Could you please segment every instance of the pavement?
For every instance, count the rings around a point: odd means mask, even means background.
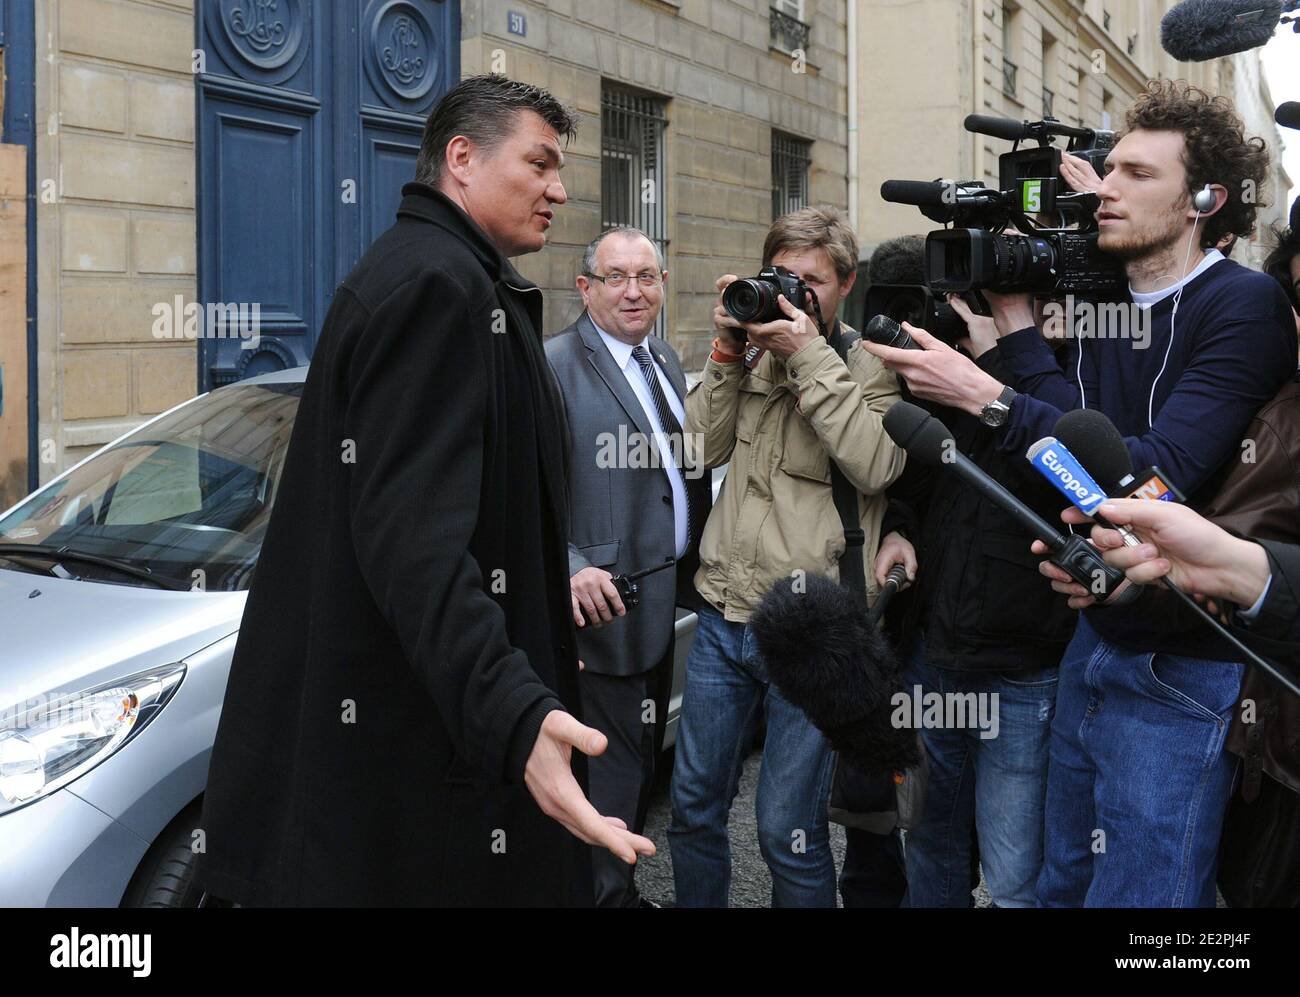
[[[755,814],[755,796],[761,759],[761,747],[750,753],[745,761],[739,788],[728,825],[732,854],[732,878],[728,903],[733,907],[767,907],[771,905],[771,876],[758,848]],[[672,859],[666,832],[670,817],[668,792],[671,757],[669,752],[657,776],[647,818],[645,833],[657,846],[656,856],[640,859],[637,880],[642,895],[665,906],[674,902]],[[845,844],[844,828],[832,822],[830,826],[830,841],[838,872],[843,863]],[[982,882],[975,898],[977,906],[989,906],[989,898]]]

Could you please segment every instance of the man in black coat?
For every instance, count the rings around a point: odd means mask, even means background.
[[[585,755],[602,752],[606,738],[576,720],[578,667],[568,591],[566,461],[564,413],[540,343],[541,294],[505,258],[542,249],[554,206],[565,203],[559,138],[575,134],[573,115],[545,91],[493,75],[462,80],[433,109],[425,129],[415,182],[405,185],[396,224],[380,237],[339,287],[319,338],[235,652],[209,773],[198,879],[210,893],[248,905],[575,905],[592,903],[589,843],[604,845],[630,863],[654,846],[597,814],[585,798]]]

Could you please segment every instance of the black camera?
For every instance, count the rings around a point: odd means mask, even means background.
[[[961,292],[985,288],[1000,292],[1031,292],[1060,294],[1107,295],[1121,291],[1127,285],[1122,262],[1098,249],[1096,233],[1056,232],[1029,235],[1001,234],[973,228],[938,230],[927,234],[925,252],[928,287],[939,292]]]
[[[1095,192],[1071,190],[1059,175],[1063,151],[1051,144],[1053,136],[1069,136],[1068,153],[1087,160],[1100,175],[1114,139],[1113,132],[1068,126],[1053,118],[1031,123],[969,114],[964,123],[968,131],[1012,140],[1018,146],[999,158],[999,190],[990,189],[974,181],[952,182],[885,181],[880,192],[886,201],[916,205],[925,216],[952,227],[927,234],[925,257],[926,285],[935,292],[996,291],[1117,297],[1125,292],[1127,281],[1122,261],[1098,250],[1095,213],[1100,203]],[[1037,147],[1017,148],[1025,140],[1037,141]],[[1013,224],[1022,234],[1003,234]],[[1055,228],[1041,223],[1043,218],[1054,220]]]
[[[722,306],[736,321],[744,323],[762,323],[786,318],[777,301],[778,295],[783,295],[800,311],[805,311],[810,300],[816,305],[816,297],[802,280],[784,267],[773,266],[762,269],[756,277],[734,280],[722,292]],[[737,334],[743,336],[745,330],[736,330]]]

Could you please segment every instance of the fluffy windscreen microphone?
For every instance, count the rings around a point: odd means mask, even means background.
[[[898,663],[882,632],[867,623],[865,610],[854,594],[823,575],[811,574],[777,580],[749,621],[772,681],[786,699],[803,711],[837,751],[851,759],[859,769],[870,774],[904,771],[921,761],[915,731],[891,724],[891,696],[900,691]]]
[[[1161,19],[1160,42],[1165,51],[1179,61],[1205,61],[1242,52],[1265,45],[1270,39],[1280,20],[1283,4],[1278,0],[1184,0],[1171,8]]]
[[[925,237],[921,235],[907,235],[885,240],[873,252],[868,263],[868,277],[871,285],[922,285],[925,279],[924,256]]]

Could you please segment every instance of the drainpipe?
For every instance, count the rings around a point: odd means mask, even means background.
[[[859,159],[858,136],[858,57],[857,0],[847,0],[847,82],[848,92],[847,109],[848,201],[850,225],[857,231],[861,226],[858,211],[859,193],[858,189],[859,181],[858,163]]]

